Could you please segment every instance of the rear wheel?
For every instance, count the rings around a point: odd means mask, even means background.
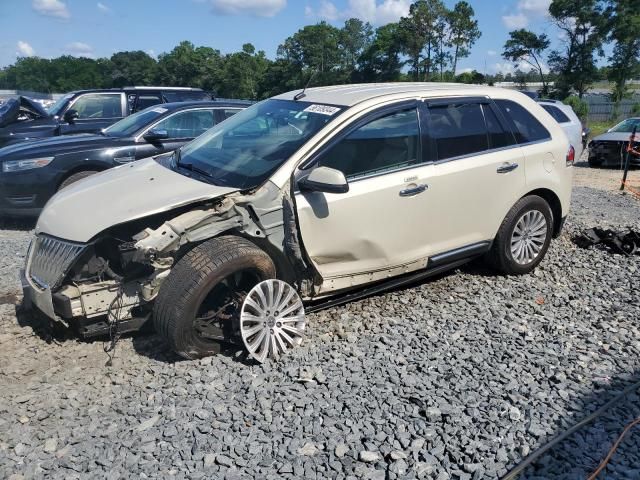
[[[77,172],[71,175],[64,180],[59,186],[58,191],[59,191],[68,186],[78,181],[88,177],[97,173],[97,171],[80,171],[82,172]]]
[[[239,330],[239,315],[242,304],[248,292],[261,281],[275,277],[276,273],[274,264],[268,255],[248,240],[232,236],[224,236],[209,240],[195,247],[178,261],[161,287],[154,306],[154,324],[157,332],[165,338],[172,349],[185,358],[194,359],[220,352],[222,346],[237,337]]]
[[[506,274],[525,274],[534,270],[544,257],[549,247],[553,231],[553,214],[547,202],[539,196],[531,195],[521,199],[514,205],[505,218],[494,241],[489,257],[490,263],[498,270]]]

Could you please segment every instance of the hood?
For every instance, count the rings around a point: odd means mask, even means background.
[[[107,228],[136,219],[148,216],[191,203],[223,196],[238,190],[233,188],[219,187],[186,177],[159,164],[153,158],[149,158],[111,169],[84,179],[62,190],[50,199],[40,215],[36,228],[36,233],[43,233],[67,240],[85,243]]]
[[[12,123],[16,122],[21,112],[27,112],[36,117],[37,118],[48,117],[49,115],[42,105],[24,96],[17,97],[8,100],[0,106],[0,127],[3,127]]]
[[[106,137],[101,135],[89,134],[76,134],[51,137],[24,142],[15,143],[0,149],[0,160],[9,159],[35,158],[43,156],[55,156],[69,153],[95,149],[116,144],[121,139],[113,137]]]
[[[608,132],[597,136],[592,139],[592,141],[628,141],[631,134],[630,132]],[[636,135],[637,140],[640,140],[640,135]]]

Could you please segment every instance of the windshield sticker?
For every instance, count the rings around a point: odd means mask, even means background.
[[[153,112],[160,113],[160,114],[165,113],[168,109],[161,107],[156,107],[152,109]]]
[[[305,112],[314,113],[331,116],[340,111],[340,108],[331,106],[316,104],[314,104],[304,109]]]

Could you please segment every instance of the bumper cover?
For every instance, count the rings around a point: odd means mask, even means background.
[[[32,285],[27,278],[25,270],[21,268],[20,272],[20,276],[23,293],[23,308],[30,310],[35,308],[52,320],[60,320],[55,313],[53,303],[52,295],[50,289],[41,290]]]

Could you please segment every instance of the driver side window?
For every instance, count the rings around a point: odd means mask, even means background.
[[[114,118],[119,118],[123,116],[121,98],[121,94],[86,94],[79,97],[70,108],[77,111],[79,119]]]
[[[317,165],[333,168],[342,171],[349,180],[373,174],[399,169],[419,163],[420,153],[420,142],[418,116],[416,108],[410,108],[389,114],[365,124],[349,134],[322,156]]]

